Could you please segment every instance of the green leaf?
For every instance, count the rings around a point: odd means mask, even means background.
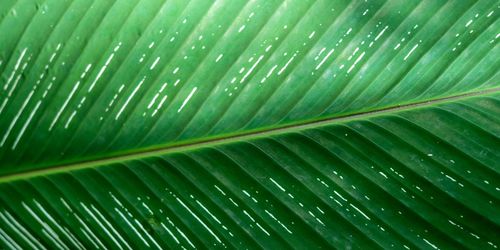
[[[500,87],[499,6],[497,1],[412,1],[244,0],[98,1],[76,0],[5,0],[0,2],[0,231],[0,247],[10,249],[47,249],[238,248],[417,248],[440,249],[478,248],[495,249],[500,245]]]

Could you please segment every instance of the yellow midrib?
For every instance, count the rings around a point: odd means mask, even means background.
[[[476,91],[457,95],[401,105],[392,106],[375,110],[328,118],[320,120],[308,121],[303,121],[299,123],[285,125],[281,127],[264,130],[263,129],[248,131],[237,134],[227,134],[216,137],[202,139],[195,141],[187,142],[155,148],[149,149],[138,150],[134,152],[103,158],[48,167],[0,176],[0,183],[10,182],[12,181],[31,178],[38,176],[50,175],[74,170],[99,167],[115,163],[137,159],[144,158],[178,152],[191,151],[200,148],[210,147],[225,144],[261,138],[293,132],[330,125],[336,123],[371,117],[401,111],[410,110],[416,108],[428,107],[434,105],[458,100],[472,97],[476,97],[500,92],[500,87]]]

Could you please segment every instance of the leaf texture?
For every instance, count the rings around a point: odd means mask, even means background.
[[[0,185],[2,239],[7,246],[33,247],[54,246],[62,249],[83,248],[191,248],[195,247],[264,248],[435,248],[444,249],[463,248],[497,248],[499,227],[499,144],[500,128],[497,115],[500,108],[500,95],[496,94],[402,112],[397,112],[256,139],[205,147],[199,149],[116,163],[105,166],[42,176]]]
[[[443,1],[211,0],[102,0],[4,0],[0,2],[0,190],[0,248],[15,249],[269,248],[412,249],[497,249],[500,244],[500,159],[499,2],[490,0],[466,1]]]
[[[0,28],[1,33],[13,33],[0,38],[0,68],[3,90],[0,99],[0,128],[3,132],[0,144],[0,160],[7,166],[0,169],[0,173],[12,173],[67,162],[73,162],[216,137],[356,113],[498,87],[498,3],[494,1],[436,1],[431,3],[415,1],[370,1],[366,2],[334,1],[180,1],[48,1],[41,3],[33,1],[5,1]]]

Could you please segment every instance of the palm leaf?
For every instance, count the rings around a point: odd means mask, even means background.
[[[499,228],[500,118],[498,22],[498,1],[298,1],[240,0],[105,1],[5,0],[0,3],[0,192],[0,245],[8,249],[58,249],[219,248],[427,248],[432,249],[499,248]]]

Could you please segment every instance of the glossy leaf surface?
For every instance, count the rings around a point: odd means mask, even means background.
[[[239,1],[176,0],[168,1],[63,1],[7,0],[0,2],[0,42],[0,243],[7,248],[63,249],[86,248],[122,249],[153,248],[390,248],[498,248],[500,173],[499,19],[497,1]]]

